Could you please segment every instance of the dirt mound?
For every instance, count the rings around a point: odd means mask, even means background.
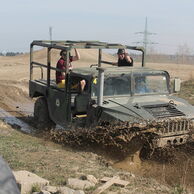
[[[27,87],[28,83],[23,81],[10,81],[2,80],[0,84],[0,108],[1,108],[6,111],[17,117],[29,117],[27,116],[34,114],[32,113],[33,109],[33,101],[28,96],[28,91]]]
[[[81,64],[82,67],[83,63],[88,64],[97,63],[98,61],[98,50],[96,49],[76,49],[79,51],[81,59],[73,64]],[[7,63],[13,64],[16,63],[16,64],[20,63],[25,64],[29,64],[30,56],[29,52],[24,54],[19,55],[8,57],[10,56],[0,56],[0,63],[4,64]],[[47,49],[41,49],[39,50],[35,50],[33,54],[33,60],[38,62],[42,62],[46,63],[47,59]],[[56,63],[60,57],[60,50],[54,49],[52,49],[51,52],[51,65],[56,65]],[[113,62],[117,60],[116,57],[111,54],[103,52],[102,55],[103,60],[107,61],[111,61]],[[73,49],[71,52],[71,55],[75,55],[75,53]]]
[[[0,66],[1,70],[0,75],[0,79],[9,80],[28,80],[29,78],[29,68],[30,54],[28,53],[10,57],[6,56],[0,56]],[[194,78],[194,76],[193,72],[194,68],[193,65],[178,64],[154,63],[147,63],[146,66],[150,68],[168,70],[170,74],[171,77],[178,77],[182,79],[180,80],[188,80]],[[82,58],[78,61],[73,62],[73,66],[76,67],[87,67],[91,65],[92,64],[97,64],[98,59],[97,58],[97,50],[95,49],[78,49],[80,53],[81,57]],[[42,63],[46,63],[47,58],[46,55],[47,51],[46,49],[42,49],[40,50],[34,50],[34,61]],[[58,59],[59,59],[59,50],[55,49],[51,51],[51,64],[54,68],[55,67]],[[116,62],[117,58],[109,53],[103,52],[102,55],[102,59],[106,61],[112,62]],[[134,66],[140,66],[138,62],[134,61]],[[74,55],[74,51],[72,51],[72,55]]]

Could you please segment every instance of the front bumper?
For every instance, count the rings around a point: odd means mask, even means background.
[[[190,141],[191,139],[191,135],[187,134],[182,135],[167,137],[162,137],[158,139],[155,140],[155,143],[156,147],[162,147],[160,148],[165,147],[179,145],[185,144],[186,143]]]

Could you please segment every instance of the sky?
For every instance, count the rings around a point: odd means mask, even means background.
[[[0,52],[29,52],[30,43],[34,40],[49,40],[49,27],[52,27],[52,40],[95,40],[113,43],[120,43],[130,45],[136,45],[136,42],[142,42],[143,38],[143,34],[136,34],[136,32],[142,32],[145,28],[145,22],[146,16],[148,23],[148,31],[157,34],[148,36],[148,40],[157,44],[148,45],[148,47],[153,49],[157,52],[162,53],[176,53],[179,47],[184,45],[189,48],[191,54],[194,54],[194,27],[193,23],[194,19],[194,0],[107,0],[0,0],[0,15],[1,19],[0,38]]]

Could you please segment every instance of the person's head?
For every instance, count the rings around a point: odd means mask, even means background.
[[[136,77],[135,80],[135,86],[137,87],[141,87],[145,86],[146,82],[145,81],[145,77]]]
[[[118,58],[123,59],[125,58],[125,49],[120,49],[122,48],[118,49],[117,56],[118,54]]]
[[[67,52],[63,50],[61,50],[60,55],[61,57],[66,58],[67,54]]]
[[[66,59],[67,53],[67,51],[63,50],[60,51],[60,56],[64,59]],[[69,54],[69,59],[71,56],[69,52]]]

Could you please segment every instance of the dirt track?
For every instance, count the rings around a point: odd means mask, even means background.
[[[176,158],[168,162],[162,160],[154,157],[151,160],[141,161],[136,160],[136,163],[131,163],[131,157],[126,157],[124,161],[119,161],[114,158],[107,158],[116,168],[120,168],[125,169],[134,173],[148,177],[154,178],[163,183],[167,183],[173,186],[177,184],[180,184],[186,187],[191,188],[194,192],[194,170],[193,172],[194,164],[194,145],[190,144],[179,149],[175,149],[174,151]],[[0,62],[0,67],[2,70],[0,73],[0,77],[1,81],[0,86],[0,108],[6,111],[10,114],[27,122],[33,126],[33,121],[32,117],[33,111],[33,102],[28,96],[28,68],[26,56],[24,61],[16,65],[14,62],[17,58],[11,58],[5,59]],[[101,155],[106,154],[106,151],[100,152],[102,151],[97,150]],[[0,111],[0,117],[4,117],[1,113]],[[6,62],[7,65],[5,65],[5,60]]]

